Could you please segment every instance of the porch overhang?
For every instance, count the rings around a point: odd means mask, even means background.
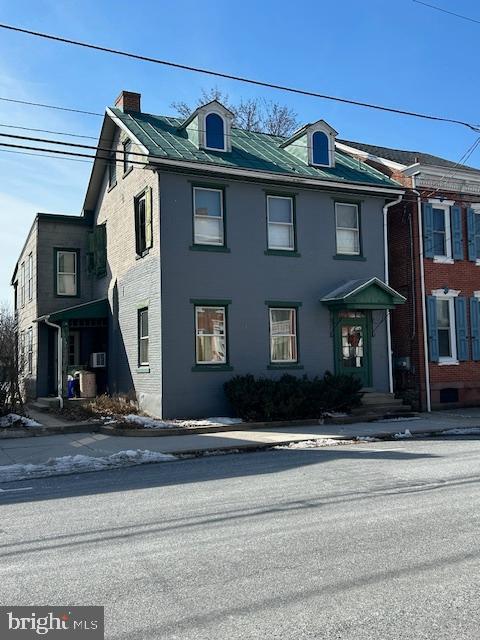
[[[407,299],[377,277],[373,277],[368,279],[361,279],[348,281],[323,296],[320,301],[326,306],[332,309],[371,310],[386,310],[393,309],[397,306],[406,302]]]
[[[45,320],[56,323],[66,322],[70,320],[96,319],[107,318],[109,313],[109,306],[108,299],[104,298],[62,309],[40,317],[35,320],[38,322]]]

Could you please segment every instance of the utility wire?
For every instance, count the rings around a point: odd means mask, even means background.
[[[97,140],[98,138],[95,136],[84,135],[67,132],[58,131],[54,130],[47,130],[16,125],[0,124],[0,128],[8,128],[12,129],[29,131],[47,133],[66,136],[73,137],[89,139]]]
[[[41,38],[125,57],[207,75],[226,79],[300,95],[318,98],[391,113],[459,125],[476,130],[480,125],[476,125],[457,119],[416,112],[335,96],[330,95],[284,85],[257,80],[245,77],[179,63],[94,44],[75,40],[59,36],[31,30],[0,22],[0,28]],[[99,114],[90,112],[90,116]]]
[[[458,18],[478,24],[480,24],[480,20],[451,11],[438,6],[427,3],[420,0],[413,0],[414,3],[419,4],[438,11]]]
[[[38,103],[30,101],[15,99],[4,97],[0,97],[0,100],[3,101],[31,106],[35,106],[40,107],[58,110],[76,113],[80,113],[88,115],[97,116],[103,117],[104,114],[101,113],[72,108],[63,107],[41,103]]]

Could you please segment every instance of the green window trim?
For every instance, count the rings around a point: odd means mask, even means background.
[[[228,185],[213,183],[191,182],[192,187],[191,192],[192,227],[192,243],[189,250],[220,252],[229,252],[227,241],[227,222],[226,189]],[[199,243],[195,241],[195,190],[197,189],[209,190],[221,192],[222,213],[223,233],[223,243],[219,244]]]
[[[303,370],[304,366],[300,364],[296,363],[290,363],[292,364],[286,363],[285,364],[277,363],[279,364],[271,363],[267,366],[267,370]],[[298,329],[297,331],[297,340],[298,338]]]
[[[153,245],[153,199],[151,187],[145,187],[134,199],[135,242],[136,258],[142,258],[148,254]],[[142,217],[142,211],[141,204],[143,201],[143,220]]]
[[[362,201],[353,199],[343,199],[334,198],[333,201],[334,223],[335,237],[335,252],[334,259],[347,259],[360,260],[364,259],[363,253],[362,220]],[[342,204],[349,205],[355,205],[357,208],[358,232],[358,237],[359,253],[344,253],[338,252],[337,235],[337,206]]]
[[[296,308],[300,307],[304,304],[303,303],[299,301],[287,301],[269,300],[265,300],[265,304],[269,307],[282,308]]]
[[[285,250],[280,250],[268,249],[264,251],[264,254],[269,256],[290,257],[301,257],[301,253],[297,251]]]
[[[194,372],[207,371],[211,372],[216,371],[233,371],[234,369],[232,365],[226,364],[196,364],[191,367],[191,371]]]
[[[143,372],[150,367],[149,354],[150,341],[149,336],[149,307],[147,306],[137,309],[137,371],[143,370]],[[142,333],[143,328],[142,317],[146,312],[147,324],[147,334]],[[146,350],[147,360],[142,362],[142,345],[146,342]]]
[[[54,247],[53,252],[53,276],[54,296],[60,298],[79,298],[81,295],[81,272],[80,249],[68,247]],[[76,294],[62,294],[58,293],[58,253],[63,252],[76,253]]]

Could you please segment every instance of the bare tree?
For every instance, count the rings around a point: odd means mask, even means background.
[[[171,102],[171,107],[175,109],[180,116],[186,118],[199,106],[203,105],[213,100],[219,101],[234,114],[234,125],[246,130],[266,133],[284,137],[289,137],[298,126],[297,114],[294,110],[287,106],[276,102],[253,98],[242,100],[237,106],[231,103],[228,94],[224,93],[217,86],[208,90],[202,89],[201,94],[194,107],[184,102]]]
[[[15,316],[6,304],[0,305],[0,416],[6,414],[23,407],[23,403],[20,388],[19,378],[21,363],[21,357],[18,353],[17,344],[17,324]]]

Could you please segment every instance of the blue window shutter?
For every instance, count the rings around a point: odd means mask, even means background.
[[[472,350],[472,360],[476,361],[480,361],[480,303],[478,299],[473,296],[470,300],[470,318],[471,328]]]
[[[475,211],[471,208],[467,208],[467,218],[468,240],[468,259],[475,262],[477,258],[476,252],[475,237]]]
[[[428,203],[422,203],[423,217],[423,225],[424,257],[432,258],[434,257],[433,236],[433,209],[432,204]]]
[[[457,297],[455,300],[455,316],[456,332],[457,354],[458,361],[464,361],[469,359],[469,355],[467,335],[466,303],[466,297]]]
[[[433,296],[427,296],[427,301],[428,334],[429,354],[429,360],[435,362],[439,360],[439,351],[437,327],[437,299]]]
[[[463,260],[464,256],[463,247],[462,216],[462,211],[460,207],[456,206],[452,206],[450,210],[452,240],[452,255],[455,260]]]

